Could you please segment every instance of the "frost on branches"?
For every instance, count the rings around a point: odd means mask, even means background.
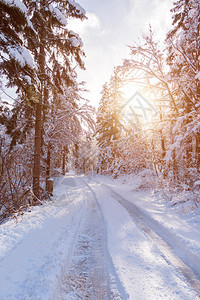
[[[123,64],[115,69],[115,73],[120,77],[123,83],[135,83],[142,93],[148,94],[148,99],[152,99],[157,111],[157,115],[150,125],[141,127],[137,132],[133,126],[128,130],[124,130],[123,121],[116,115],[117,124],[116,129],[112,120],[113,115],[119,112],[120,105],[110,105],[110,86],[104,84],[102,96],[98,111],[97,124],[97,139],[100,153],[99,158],[99,168],[101,172],[110,171],[114,176],[125,173],[137,172],[143,169],[153,169],[158,179],[157,184],[158,188],[167,189],[168,199],[174,198],[178,201],[187,201],[190,197],[197,208],[200,198],[199,184],[198,184],[200,168],[200,62],[200,1],[180,0],[175,2],[171,11],[173,15],[173,26],[171,31],[167,33],[165,48],[155,40],[152,28],[143,37],[139,42],[129,46],[130,50],[130,57],[124,60]],[[119,137],[115,134],[121,129]],[[181,193],[182,197],[177,197],[177,193]],[[122,99],[122,104],[126,101]]]
[[[85,56],[81,39],[77,34],[67,28],[68,18],[86,19],[85,11],[77,2],[62,0],[58,1],[36,0],[32,1],[2,0],[0,4],[0,32],[1,74],[7,77],[8,86],[17,86],[17,100],[12,104],[11,109],[1,106],[3,114],[0,121],[10,139],[6,153],[7,159],[17,151],[16,162],[21,159],[24,163],[18,164],[21,170],[16,170],[15,175],[10,171],[9,175],[10,180],[16,183],[14,176],[18,174],[19,183],[17,196],[10,190],[5,201],[15,208],[19,208],[19,203],[27,205],[36,204],[46,197],[45,186],[45,180],[54,175],[59,168],[65,173],[69,148],[78,145],[84,130],[82,125],[92,131],[93,125],[92,115],[94,111],[80,95],[82,87],[78,82],[76,70],[77,66],[84,69],[83,57]],[[25,201],[22,195],[24,192],[27,196]],[[22,177],[28,174],[27,181]]]

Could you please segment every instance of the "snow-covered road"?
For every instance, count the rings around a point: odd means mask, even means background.
[[[85,181],[83,180],[83,187],[85,190],[85,204],[83,208],[81,218],[72,244],[71,251],[68,256],[68,261],[65,265],[65,269],[64,276],[62,276],[60,284],[57,289],[57,293],[53,294],[53,299],[57,299],[61,300],[68,299],[95,299],[99,300],[104,299],[122,299],[121,295],[116,286],[116,280],[112,265],[112,261],[107,251],[106,234],[106,230],[103,217],[97,201],[92,191]]]
[[[180,259],[178,255],[180,255],[184,259],[186,256],[184,253],[176,255],[176,249],[174,249],[175,245],[173,241],[173,235],[165,228],[149,215],[147,214],[134,204],[126,200],[126,199],[104,184],[103,186],[105,190],[121,204],[128,212],[134,221],[145,234],[147,236],[153,241],[163,254],[167,262],[175,266],[185,277],[190,283],[199,295],[200,293],[200,281],[196,278],[200,276],[200,270],[198,267],[200,264],[199,257],[195,256],[196,255],[189,253],[196,262],[196,265],[191,264],[194,269],[194,273],[191,268],[187,266],[190,257],[187,257],[186,263]],[[169,237],[171,237],[171,241],[168,237],[168,244],[166,241],[166,232]],[[184,249],[182,250],[187,250],[188,253],[188,249]]]
[[[54,200],[42,206],[33,208],[22,216],[8,221],[0,226],[0,300],[36,299],[71,300],[85,299],[98,300],[102,299],[124,300],[128,299],[133,300],[152,299],[189,300],[200,299],[200,284],[198,278],[198,272],[194,273],[189,266],[179,258],[173,248],[173,242],[171,246],[162,238],[163,227],[156,229],[159,225],[141,211],[117,193],[99,182],[86,177],[69,174],[59,180],[54,193]]]

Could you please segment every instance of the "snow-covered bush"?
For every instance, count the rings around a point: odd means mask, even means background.
[[[122,176],[124,182],[128,183],[126,184],[131,184],[132,188],[132,191],[146,190],[150,190],[155,189],[158,183],[158,178],[155,171],[151,169],[142,169],[144,170],[137,172],[139,173],[134,173],[127,175]]]
[[[32,154],[30,150],[30,143],[15,146],[11,151],[10,146],[10,138],[5,132],[5,127],[0,125],[0,171],[1,169],[0,178],[0,217],[4,218],[11,215],[15,212],[25,208],[30,204],[31,200],[30,188],[31,184],[31,174]]]

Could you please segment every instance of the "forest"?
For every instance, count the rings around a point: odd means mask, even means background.
[[[198,0],[177,0],[171,9],[172,21],[171,29],[166,35],[164,43],[159,42],[155,37],[152,27],[140,37],[139,41],[129,45],[130,56],[124,59],[122,63],[114,68],[109,80],[102,86],[101,97],[97,111],[85,97],[85,84],[79,80],[78,70],[87,68],[84,63],[85,54],[81,36],[68,28],[68,19],[78,19],[83,22],[87,19],[86,12],[79,4],[72,0],[0,0],[0,61],[1,89],[5,94],[8,88],[14,88],[16,96],[7,101],[1,97],[0,105],[0,215],[3,219],[16,213],[24,212],[30,206],[42,204],[44,200],[52,199],[48,189],[49,179],[63,175],[70,170],[85,174],[95,173],[109,175],[114,178],[143,172],[144,176],[149,177],[153,188],[162,190],[164,196],[169,202],[173,199],[174,203],[192,201],[194,210],[200,201],[200,68],[200,4]],[[136,85],[138,94],[149,107],[142,107],[142,116],[136,113],[123,93],[127,85]],[[145,112],[153,109],[154,114],[150,119],[144,117]],[[131,114],[126,110],[131,109]]]

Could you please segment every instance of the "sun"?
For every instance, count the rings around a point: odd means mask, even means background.
[[[153,98],[153,94],[143,88],[131,83],[129,83],[124,85],[121,89],[121,90],[123,94],[123,102],[120,111],[123,116],[124,122],[130,126],[133,125],[134,127],[141,128],[139,127],[147,128],[151,128],[155,119],[157,114],[157,110],[154,103]]]

